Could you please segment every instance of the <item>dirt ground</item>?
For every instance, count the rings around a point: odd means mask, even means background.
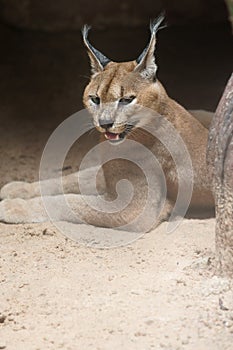
[[[170,235],[166,233],[164,224],[135,243],[118,249],[101,250],[84,247],[67,239],[48,224],[38,225],[1,225],[1,296],[0,305],[1,315],[0,348],[13,349],[122,349],[192,349],[205,350],[232,349],[233,335],[233,302],[232,281],[214,276],[212,270],[214,246],[214,219],[208,220],[186,220],[178,230]],[[87,226],[81,226],[79,230],[88,230]]]
[[[233,342],[233,281],[214,275],[214,240],[215,219],[201,220],[185,220],[173,234],[166,234],[166,223],[128,246],[112,249],[102,249],[88,248],[65,237],[51,224],[10,225],[0,224],[1,243],[0,250],[0,349],[45,350],[56,349],[73,350],[82,349],[108,350],[112,349],[137,350],[157,349],[172,350],[231,350]],[[13,180],[37,180],[41,153],[47,139],[54,128],[64,119],[81,108],[81,97],[88,73],[88,62],[77,33],[50,34],[20,31],[1,25],[0,90],[0,152],[1,158],[0,181],[1,185]],[[214,110],[230,72],[232,63],[232,52],[228,35],[221,40],[222,28],[208,28],[212,38],[206,47],[207,33],[200,28],[199,38],[195,36],[193,30],[184,32],[181,28],[176,28],[176,36],[172,30],[159,34],[165,39],[159,46],[160,76],[170,94],[187,107]],[[128,59],[135,55],[146,39],[144,35],[138,35],[133,47],[128,44],[133,35],[141,33],[144,29],[138,28],[135,32],[99,31],[93,39],[98,47],[116,59],[122,59],[124,50]],[[94,132],[88,139],[84,139],[79,148],[79,154],[73,153],[67,159],[68,171],[76,171],[82,153],[96,143],[96,136]],[[95,234],[95,227],[80,225],[77,230]],[[178,33],[187,35],[187,40],[180,37]],[[105,34],[105,42],[100,41]]]

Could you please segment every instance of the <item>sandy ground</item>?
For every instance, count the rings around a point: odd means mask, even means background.
[[[56,349],[73,350],[82,349],[107,350],[113,349],[136,350],[158,349],[175,350],[181,349],[194,350],[231,350],[233,342],[233,281],[214,276],[214,233],[215,219],[203,220],[187,220],[172,234],[166,234],[166,223],[128,246],[112,249],[99,249],[89,248],[68,239],[50,224],[20,225],[10,225],[0,224],[1,245],[0,250],[0,349],[45,350]],[[88,73],[86,54],[80,48],[76,33],[66,33],[61,36],[16,31],[3,26],[0,33],[6,49],[0,58],[0,126],[0,150],[1,158],[0,181],[1,185],[13,180],[23,180],[32,181],[38,178],[38,170],[41,153],[51,131],[67,116],[81,108],[81,93],[87,80],[79,77]],[[223,41],[219,40],[217,45],[222,45],[222,50],[216,51],[216,36],[213,35],[213,47],[207,49],[204,38],[206,32],[202,32],[199,44],[203,49],[201,56],[193,49],[194,41],[187,41],[193,61],[188,65],[179,60],[186,53],[175,49],[177,44],[180,49],[184,44],[179,37],[169,45],[165,43],[161,55],[168,68],[167,77],[162,67],[162,80],[170,76],[169,88],[189,108],[205,108],[214,110],[225,84],[232,60],[229,54],[221,57],[225,64],[219,67],[219,57],[228,51],[228,45],[224,48]],[[94,133],[76,155],[76,164],[71,156],[67,161],[70,171],[76,170],[80,154],[96,142]],[[128,41],[119,40],[120,49],[113,43],[109,50],[113,56],[127,48]],[[84,233],[97,234],[94,227],[82,225],[76,228]],[[200,82],[197,78],[200,70],[206,74]],[[182,83],[177,87],[177,76],[182,77]],[[208,51],[213,60],[209,61],[205,55]],[[194,93],[188,88],[187,81],[192,85]],[[128,56],[132,57],[133,53],[129,47]],[[173,60],[177,70],[173,74]],[[119,38],[119,33],[115,33],[115,38]],[[125,39],[125,32],[120,34]],[[196,71],[191,68],[196,64]],[[137,38],[143,42],[145,38]]]
[[[233,337],[233,282],[213,275],[214,230],[214,219],[207,220],[185,220],[178,230],[171,234],[166,234],[166,223],[129,246],[114,249],[102,250],[84,247],[64,237],[49,224],[37,225],[1,225],[1,246],[0,275],[1,288],[0,311],[0,349],[78,349],[144,349],[193,349],[203,350],[232,349]],[[78,229],[90,231],[89,227],[83,225]]]

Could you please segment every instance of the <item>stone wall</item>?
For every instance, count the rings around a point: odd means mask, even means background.
[[[89,0],[49,0],[45,1],[33,0],[0,0],[0,19],[7,23],[18,27],[37,30],[54,31],[73,30],[80,29],[84,23],[89,23],[93,25],[101,27],[116,26],[137,26],[141,24],[148,23],[148,19],[154,18],[162,9],[166,10],[167,16],[169,23],[200,22],[222,21],[227,19],[227,9],[224,0],[132,0],[101,0],[97,1]]]

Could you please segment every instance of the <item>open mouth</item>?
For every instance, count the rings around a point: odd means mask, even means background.
[[[120,133],[113,133],[106,131],[105,134],[104,133],[106,139],[112,142],[117,142],[124,139],[125,138],[125,134],[124,132],[119,134]]]
[[[133,127],[131,126],[127,126],[127,127],[124,132],[120,133],[114,133],[107,131],[106,131],[104,135],[107,140],[109,140],[109,141],[114,143],[115,142],[123,141],[128,133],[131,131]]]

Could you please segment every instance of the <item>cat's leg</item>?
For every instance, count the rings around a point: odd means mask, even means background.
[[[82,184],[82,191],[86,194],[91,194],[95,193],[92,184],[97,188],[100,193],[103,193],[105,186],[104,177],[101,169],[99,170],[97,178],[95,178],[96,167],[92,167],[81,171],[79,173],[75,173],[68,175],[62,177],[62,186],[60,180],[56,178],[45,180],[41,182],[33,182],[33,183],[14,181],[16,182],[11,182],[2,187],[0,194],[0,199],[9,199],[18,198],[27,199],[41,196],[41,187],[43,190],[43,195],[47,195],[51,196],[60,194],[65,193],[80,193],[80,188],[78,178]]]
[[[129,231],[138,232],[148,231],[155,227],[155,223],[161,222],[161,216],[156,220],[157,213],[156,212],[160,205],[154,203],[151,213],[147,216],[143,215],[139,220],[134,221],[135,217],[140,216],[142,203],[137,202],[136,207],[133,203],[122,210],[118,210],[118,206],[115,207],[116,211],[114,212],[108,212],[111,206],[110,202],[103,202],[98,206],[98,201],[104,200],[102,195],[98,200],[96,196],[89,195],[85,196],[76,194],[65,194],[67,195],[47,196],[42,198],[38,197],[26,200],[17,198],[15,199],[6,199],[0,202],[0,222],[17,224],[22,223],[33,223],[53,221],[63,221],[75,223],[86,223],[95,226],[114,228],[118,228]],[[151,224],[145,221],[151,219],[152,213],[155,218]],[[44,204],[46,204],[46,211]],[[146,226],[148,229],[144,230]]]
[[[85,196],[77,194],[67,194],[65,195],[49,196],[32,198],[27,200],[19,198],[11,199],[6,199],[0,202],[0,222],[16,224],[23,223],[35,223],[51,221],[64,221],[76,223],[87,223],[95,226],[112,227],[126,223],[127,217],[121,218],[121,215],[114,215],[103,210],[96,210],[96,196],[89,195]],[[105,208],[109,205],[107,201]],[[102,195],[100,199],[104,199]]]

